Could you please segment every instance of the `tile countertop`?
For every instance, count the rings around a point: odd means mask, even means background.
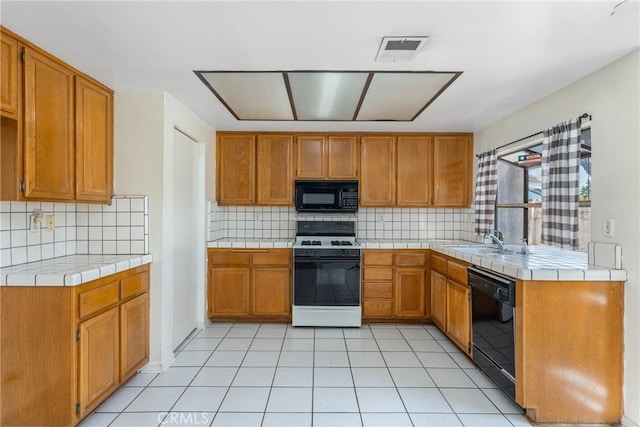
[[[72,255],[8,267],[0,268],[0,286],[76,286],[100,278],[152,262],[152,254],[143,255]]]
[[[209,241],[207,245],[208,248],[292,248],[295,239],[291,238],[272,238],[274,239],[266,238],[262,239],[254,238],[225,238],[217,240]]]
[[[544,246],[529,246],[530,255],[512,254],[495,254],[479,255],[466,253],[455,248],[462,246],[476,245],[481,246],[481,244],[462,240],[397,239],[357,239],[363,249],[430,249],[490,270],[523,280],[558,281],[626,281],[626,271],[619,269],[611,269],[588,265],[588,253],[560,249]],[[208,242],[208,248],[291,248],[295,239],[226,238]]]
[[[588,265],[588,253],[580,252],[537,245],[529,247],[529,254],[525,255],[509,253],[505,254],[496,254],[478,255],[466,253],[457,248],[456,244],[439,242],[431,242],[430,249],[490,270],[523,280],[546,281],[626,281],[626,270],[604,268]],[[467,241],[466,245],[473,244]]]

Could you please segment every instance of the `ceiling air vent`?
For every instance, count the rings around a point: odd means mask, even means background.
[[[376,61],[381,62],[407,62],[413,60],[417,53],[421,51],[428,37],[383,37],[381,44],[376,57]]]

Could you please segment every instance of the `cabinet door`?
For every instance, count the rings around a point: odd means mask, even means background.
[[[419,318],[425,316],[425,273],[423,268],[397,268],[395,274],[395,293],[394,297],[395,301],[395,315],[399,317],[415,317]]]
[[[425,136],[399,136],[397,140],[397,206],[408,207],[423,207],[431,205],[432,191],[432,138]]]
[[[447,300],[447,278],[441,274],[431,270],[431,316],[432,320],[441,330],[446,332],[446,322]]]
[[[470,309],[469,290],[468,286],[464,286],[449,280],[447,286],[447,312],[446,331],[449,337],[462,349],[470,355],[470,335],[471,331],[470,316]]]
[[[217,144],[217,200],[220,205],[250,205],[255,203],[255,136],[251,134],[241,134],[237,135],[220,135]]]
[[[121,382],[125,381],[129,378],[148,360],[149,350],[149,309],[148,294],[145,293],[122,304],[120,308],[121,314]]]
[[[293,148],[293,137],[289,136],[265,135],[259,135],[257,142],[257,204],[262,205],[293,205],[293,175],[292,170]]]
[[[76,77],[76,200],[109,203],[112,195],[113,181],[113,93],[81,77]]]
[[[433,144],[434,198],[433,205],[440,207],[465,207],[469,205],[471,199],[472,149],[471,140],[466,136],[435,136]]]
[[[327,158],[328,156],[327,178],[332,179],[346,179],[355,180],[358,176],[358,152],[357,137],[353,136],[330,136],[327,142]]]
[[[296,142],[296,178],[303,179],[323,179],[326,175],[326,160],[327,160],[325,140],[325,136],[298,136]]]
[[[259,316],[290,316],[291,310],[291,271],[287,266],[280,268],[254,268],[251,288],[252,302],[252,314]]]
[[[245,316],[249,314],[249,286],[250,272],[249,268],[224,267],[226,268],[212,268],[210,273],[208,303],[209,305],[208,315],[213,318],[217,315],[226,316]]]
[[[92,410],[102,399],[118,387],[120,374],[119,365],[119,321],[118,308],[116,307],[79,324],[80,337],[79,344],[79,398],[81,416]]]
[[[3,32],[0,33],[0,109],[3,115],[17,119],[18,109],[18,42],[13,38]]]
[[[361,155],[360,162],[361,166],[360,189],[360,206],[383,207],[394,206],[395,202],[396,160],[395,137],[389,136],[385,136],[377,137],[370,136],[361,138]]]
[[[24,101],[25,105],[24,126],[24,160],[25,198],[34,199],[69,200],[74,199],[75,166],[74,143],[74,73],[60,63],[29,48],[25,48],[24,81]]]

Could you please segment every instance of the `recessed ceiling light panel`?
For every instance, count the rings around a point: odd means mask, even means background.
[[[287,72],[298,120],[352,120],[362,94],[369,72],[313,72]]]
[[[447,72],[435,73],[405,72],[401,73],[389,72],[379,72],[374,75],[357,116],[357,121],[378,121],[382,120],[403,121],[412,121],[460,74]]]
[[[221,101],[237,119],[246,120],[294,120],[291,107],[282,73],[276,72],[202,72],[201,77]]]
[[[383,37],[382,41],[375,60],[379,62],[405,62],[412,61],[415,57],[422,49],[428,37]]]

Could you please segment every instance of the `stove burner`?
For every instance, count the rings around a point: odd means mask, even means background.
[[[353,246],[353,243],[349,241],[339,241],[335,240],[337,241],[331,241],[331,245],[334,246]]]
[[[312,240],[314,241],[308,240],[306,240],[301,242],[301,245],[306,246],[320,246],[321,244],[321,242],[317,240]]]

